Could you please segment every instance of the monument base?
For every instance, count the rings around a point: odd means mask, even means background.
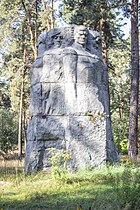
[[[107,124],[109,119],[103,116],[98,116],[97,120],[90,116],[46,116],[46,118],[42,118],[41,116],[34,116],[30,122],[28,126],[27,135],[27,145],[25,163],[25,173],[30,173],[35,172],[39,170],[50,170],[51,166],[51,149],[54,148],[56,153],[61,151],[65,153],[70,155],[68,162],[68,168],[75,170],[83,168],[93,168],[100,165],[105,164],[108,162],[114,162],[118,161],[118,157],[112,137],[112,133],[108,132]]]

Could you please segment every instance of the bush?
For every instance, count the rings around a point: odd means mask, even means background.
[[[128,139],[125,139],[120,142],[121,149],[121,153],[125,155],[126,154],[128,153]]]
[[[112,174],[112,186],[114,190],[114,192],[117,197],[118,202],[120,205],[120,209],[134,210],[138,210],[140,205],[140,198],[139,200],[140,192],[140,181],[139,172],[139,168],[131,169],[133,168],[129,167],[125,166],[122,173],[120,173]]]

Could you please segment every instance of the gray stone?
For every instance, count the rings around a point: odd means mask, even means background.
[[[42,74],[42,67],[37,67],[39,68],[34,67],[36,68],[32,67],[30,73],[30,84],[31,86],[36,84],[40,83]]]
[[[29,139],[29,141],[35,139],[35,140],[46,141],[50,140],[61,139],[61,140],[65,139],[65,135],[66,119],[65,117],[55,116],[50,116],[39,114],[41,115],[35,116],[34,115],[30,121],[27,132],[27,136]],[[30,138],[31,133],[32,134],[32,132],[34,137]],[[30,130],[30,134],[29,132]],[[29,137],[28,135],[29,133]]]
[[[95,121],[92,121],[89,116],[81,116],[79,117],[75,116],[73,117],[69,117],[68,130],[67,128],[66,138],[68,141],[66,142],[67,148],[67,149],[72,155],[72,162],[70,166],[74,168],[78,168],[82,167],[89,168],[94,167],[103,163],[105,163],[107,156],[106,143],[104,140],[106,137],[106,119],[100,119],[100,118]],[[100,128],[102,125],[102,131]]]
[[[109,112],[109,98],[106,83],[104,76],[101,47],[101,37],[100,33],[91,30],[83,26],[72,25],[62,28],[55,28],[46,33],[43,32],[38,39],[38,56],[31,70],[31,90],[30,111],[31,119],[29,122],[27,132],[27,143],[25,163],[25,172],[28,173],[36,172],[38,170],[51,170],[51,158],[52,156],[50,148],[55,148],[56,153],[64,150],[72,156],[68,162],[68,167],[73,169],[84,168],[91,168],[105,163],[118,161],[118,155],[116,151],[112,133]]]
[[[64,84],[56,83],[42,83],[42,110],[44,114],[49,115],[62,115],[66,114],[65,97],[65,88]]]
[[[56,83],[60,82],[64,82],[64,75],[63,66],[61,50],[54,49],[52,50],[48,50],[44,55],[43,62],[43,66],[42,73],[41,82],[46,82],[53,83],[58,82]]]
[[[66,148],[65,137],[65,131],[67,122],[66,117],[46,116],[41,114],[37,116],[33,116],[28,125],[27,134],[27,139],[28,139],[27,143],[26,154],[25,171],[29,173],[42,169],[46,170],[45,168],[50,166],[50,148],[56,148],[59,150],[64,149]]]
[[[85,116],[87,112],[91,112],[93,114],[96,112],[104,113],[104,108],[102,104],[99,99],[98,88],[97,86],[91,83],[78,83],[77,82],[76,87],[74,83],[66,83],[65,86],[65,95],[66,109],[68,114],[73,115],[82,116],[80,115]]]
[[[41,90],[42,92],[41,88],[41,84],[39,83],[36,84],[31,86],[30,91],[30,114],[31,116],[35,115],[39,115],[37,114],[42,113],[42,103]]]

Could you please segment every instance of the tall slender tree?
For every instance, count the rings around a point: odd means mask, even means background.
[[[25,95],[24,92],[25,87],[24,83],[26,71],[26,48],[24,45],[24,51],[23,56],[24,64],[21,71],[22,76],[21,74],[22,79],[21,83],[20,98],[20,102],[19,117],[19,125],[18,140],[18,157],[20,161],[22,158],[22,147],[23,131],[23,126],[25,125],[22,125],[26,122],[23,122],[24,116],[24,99],[25,101],[24,96]]]
[[[138,105],[139,87],[139,49],[138,30],[138,5],[139,1],[137,0],[132,0],[132,4],[131,25],[131,87],[130,106],[129,127],[129,137],[128,154],[130,158],[134,159],[138,154]]]

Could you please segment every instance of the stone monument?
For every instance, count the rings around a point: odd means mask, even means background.
[[[91,168],[108,162],[114,162],[118,160],[118,156],[114,145],[110,121],[108,95],[106,83],[104,79],[104,74],[101,49],[101,37],[99,33],[83,26],[73,25],[61,28],[56,28],[40,35],[38,39],[38,57],[32,67],[31,72],[30,117],[27,130],[27,144],[25,162],[25,172],[30,173],[51,168],[50,159],[50,148],[55,148],[59,150],[64,149],[71,155],[68,165],[70,169]]]

